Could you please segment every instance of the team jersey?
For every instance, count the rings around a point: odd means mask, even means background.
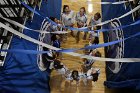
[[[93,26],[101,23],[101,18],[97,20],[93,19],[95,18],[93,16],[90,21],[90,25]]]
[[[93,79],[92,73],[93,74],[97,73],[99,76],[100,72],[100,69],[98,68],[92,68],[88,70],[87,73],[87,79],[91,79],[89,80]]]
[[[82,17],[79,12],[76,14],[75,20],[76,20],[79,25],[81,22],[85,24],[83,25],[87,25],[87,15],[85,13]]]
[[[68,14],[62,13],[61,17],[62,23],[66,26],[71,26],[69,25],[74,24],[75,20],[75,15],[73,11],[69,11],[71,12]]]

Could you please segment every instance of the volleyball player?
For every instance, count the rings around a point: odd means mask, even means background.
[[[69,6],[68,5],[64,5],[63,8],[63,12],[61,16],[62,24],[63,22],[64,26],[69,27],[73,27],[75,22],[75,16],[74,11],[70,10]],[[73,31],[71,31],[71,34],[74,38],[74,34]]]
[[[96,40],[94,41],[96,41],[98,45],[99,41],[99,32],[98,32],[94,30],[98,30],[102,28],[101,27],[99,24],[101,23],[101,15],[98,11],[91,19],[89,23],[89,25],[92,31],[90,31],[90,37],[89,38],[93,41],[95,38]],[[97,40],[98,40],[98,41],[97,42]]]
[[[86,13],[85,7],[81,7],[80,10],[76,15],[75,19],[77,23],[77,27],[79,28],[87,26],[87,18],[88,20]],[[79,43],[80,37],[80,31],[78,31],[76,37],[76,43]],[[87,33],[86,31],[84,34],[84,37],[82,38],[86,39]]]

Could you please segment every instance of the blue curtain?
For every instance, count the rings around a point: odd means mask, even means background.
[[[42,6],[47,9],[44,9],[42,13],[45,13],[42,15],[46,16],[51,17],[57,17],[55,18],[60,19],[61,9],[62,4],[62,0],[46,0],[46,3],[48,4],[43,3],[46,5]]]
[[[125,88],[140,89],[140,63],[119,63],[107,62],[106,65],[106,72],[107,82],[106,80],[104,84],[109,88]],[[115,45],[110,46],[105,48],[105,55],[106,57],[115,58],[122,58],[120,57],[129,58],[140,58],[140,48],[139,50],[140,44],[140,37],[136,37]],[[102,21],[104,21],[118,17],[126,13],[131,10],[131,7],[128,5],[130,4],[123,4],[119,5],[102,5],[102,14],[103,18]],[[112,41],[119,39],[122,39],[138,32],[139,32],[140,26],[132,26],[134,27],[130,27],[123,29],[119,29],[119,31],[113,31],[105,32],[104,35],[104,40],[105,42]],[[130,15],[129,16],[122,18],[123,19],[113,21],[111,24],[104,25],[103,28],[111,28],[132,23],[134,21],[132,17],[134,16]],[[116,0],[101,0],[103,1],[114,2],[118,0]]]
[[[8,53],[5,63],[3,67],[0,67],[0,92],[3,93],[50,93],[49,80],[49,74],[50,74],[48,70],[43,72],[39,70],[37,63],[37,55],[30,55],[18,53]],[[61,0],[46,0],[49,1],[43,0],[40,10],[36,9],[36,10],[41,12],[44,16],[56,16],[54,17],[60,18],[61,2]],[[28,41],[18,37],[19,36],[14,36],[12,40],[12,42],[10,46],[11,49],[20,49],[37,50],[37,45]],[[43,19],[40,17],[36,15],[35,14],[32,22],[28,21],[26,22],[26,26],[33,29],[40,29]],[[38,33],[27,30],[24,30],[24,34],[25,34],[33,38],[38,39],[39,34]]]

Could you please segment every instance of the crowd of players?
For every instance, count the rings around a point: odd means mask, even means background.
[[[66,79],[64,80],[70,81],[70,84],[72,81],[76,81],[77,85],[79,85],[79,81],[81,80],[83,81],[86,86],[87,84],[87,82],[90,81],[96,82],[98,79],[100,73],[100,69],[99,68],[95,68],[92,66],[95,61],[96,60],[85,58],[83,58],[83,62],[81,66],[80,70],[74,69],[76,70],[71,70],[65,65],[61,62],[61,58],[62,60],[63,58],[62,54],[53,50],[40,46],[38,48],[39,51],[48,51],[48,53],[44,54],[40,54],[38,57],[38,62],[39,68],[43,71],[47,69],[48,68],[51,70],[55,70],[61,75]],[[74,11],[70,10],[69,6],[68,5],[64,5],[63,10],[61,17],[61,20],[58,20],[58,19],[54,17],[50,17],[51,20],[58,24],[59,25],[54,25],[45,20],[42,23],[41,30],[44,31],[44,30],[48,32],[63,31],[68,31],[68,29],[61,28],[63,27],[61,26],[70,27],[74,27],[75,23],[76,23],[78,28],[84,27],[88,26],[92,31],[88,32],[84,32],[83,39],[85,40],[89,39],[89,43],[84,46],[89,46],[95,44],[99,44],[99,33],[94,31],[95,30],[101,29],[101,26],[95,26],[101,22],[101,17],[100,13],[96,13],[90,20],[88,25],[88,17],[86,13],[86,11],[84,7],[81,7],[78,13],[75,14]],[[48,34],[42,33],[39,36],[39,41],[40,41],[58,48],[61,48],[61,43],[66,42],[67,42],[67,34],[51,33],[46,33]],[[86,49],[84,52],[85,55],[88,55],[96,57],[101,57],[101,53],[96,49]],[[77,31],[76,35],[75,36],[74,31],[71,31],[71,35],[76,39],[76,43],[79,43],[80,39],[80,35],[81,31]],[[88,34],[89,32],[89,36],[88,38]]]

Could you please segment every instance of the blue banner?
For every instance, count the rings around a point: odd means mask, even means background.
[[[119,63],[107,62],[106,65],[106,75],[107,79],[104,84],[109,88],[127,88],[136,89],[140,89],[140,71],[139,73],[140,67],[140,63]],[[109,46],[105,48],[105,56],[111,58],[139,58],[140,56],[140,48],[139,50],[140,44],[140,36],[136,37],[132,38],[134,39],[130,39],[126,42],[121,42],[117,44]],[[112,5],[102,5],[102,17],[103,15],[102,21],[112,19],[126,13],[127,12],[131,10],[131,8],[130,4],[126,3],[128,4]],[[125,38],[140,31],[140,26],[138,25],[136,25],[132,27],[122,28],[112,31],[104,32],[104,41],[107,42],[113,41],[116,40],[120,40]],[[114,28],[124,25],[133,23],[135,21],[134,18],[133,13],[132,15],[125,17],[119,20],[116,19],[109,24],[103,26],[103,29]],[[111,2],[115,2],[116,0],[108,0],[107,1]],[[102,1],[106,1],[106,0],[102,0]]]
[[[3,67],[0,67],[0,92],[3,93],[50,93],[49,80],[50,77],[49,76],[50,71],[49,70],[41,71],[38,66],[37,61],[37,54],[29,55],[31,54],[24,54],[16,52],[17,53],[8,53],[5,63]],[[61,4],[61,0],[42,0],[42,2],[40,12],[44,14],[42,15],[49,16],[54,16],[58,18],[60,17]],[[37,50],[37,45],[33,43],[21,38],[17,36],[14,36],[12,42],[10,46],[10,49],[15,49],[32,50]],[[29,20],[26,22],[26,26],[30,28],[36,29],[40,29],[42,21],[45,19],[36,15],[35,14],[31,23]],[[33,38],[38,39],[39,33],[30,31],[29,32],[26,28],[23,33]],[[56,11],[55,12],[52,10],[56,9]],[[37,8],[35,9],[38,11],[39,11]],[[48,7],[52,7],[48,9]],[[55,4],[52,6],[50,5]],[[53,13],[50,15],[48,14]],[[57,3],[57,7],[56,5]]]

